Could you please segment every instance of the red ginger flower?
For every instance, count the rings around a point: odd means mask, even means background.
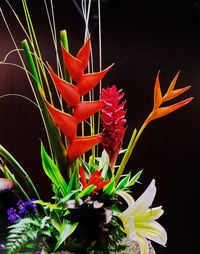
[[[90,185],[94,185],[97,187],[92,191],[91,195],[93,195],[97,193],[95,192],[101,189],[105,186],[110,182],[110,180],[104,181],[102,181],[102,179],[101,172],[97,170],[95,170],[93,174],[91,176],[87,182],[86,178],[85,173],[82,166],[79,167],[79,172],[81,180],[81,182],[83,186],[84,189]]]
[[[69,143],[67,149],[67,154],[70,162],[72,162],[95,145],[101,141],[99,139],[96,134],[95,136],[83,137],[76,137],[77,128],[78,124],[97,112],[103,107],[104,103],[100,101],[80,102],[80,97],[86,94],[98,84],[107,72],[112,66],[112,65],[106,69],[100,72],[88,74],[83,74],[87,66],[89,61],[90,51],[90,38],[88,38],[86,42],[75,57],[70,54],[62,47],[63,58],[66,67],[69,73],[72,78],[77,84],[76,86],[67,82],[59,77],[55,74],[50,66],[48,66],[50,72],[55,85],[65,101],[70,106],[74,108],[74,112],[73,115],[67,114],[55,108],[51,105],[45,100],[47,106],[50,112],[53,119],[58,126],[64,134],[68,139]]]
[[[102,124],[104,128],[102,134],[98,136],[102,143],[104,148],[108,154],[109,156],[110,161],[110,165],[113,171],[114,171],[114,166],[119,152],[122,145],[123,139],[125,132],[126,129],[123,127],[126,122],[126,119],[124,119],[126,113],[127,112],[123,109],[126,102],[125,101],[120,104],[119,103],[122,98],[123,98],[124,94],[123,92],[121,95],[119,90],[118,92],[116,86],[113,85],[111,88],[103,89],[102,90],[101,94],[101,98],[105,105],[105,106],[102,110],[101,121],[102,119]]]

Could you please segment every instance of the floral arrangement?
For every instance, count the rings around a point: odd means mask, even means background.
[[[143,170],[134,174],[130,171],[124,174],[124,169],[139,138],[146,126],[155,119],[165,116],[190,102],[192,97],[169,106],[161,106],[164,102],[169,101],[183,93],[191,87],[182,88],[174,90],[178,75],[173,79],[164,97],[161,91],[158,72],[155,84],[154,93],[154,107],[139,131],[134,130],[127,148],[122,149],[123,140],[126,130],[125,107],[126,101],[121,101],[126,95],[114,85],[103,89],[100,84],[99,97],[96,101],[93,92],[113,65],[97,72],[91,72],[91,37],[87,30],[84,44],[75,56],[69,53],[67,35],[65,29],[60,33],[62,56],[64,64],[63,69],[57,50],[57,72],[49,64],[45,64],[42,59],[26,0],[22,1],[28,28],[27,32],[16,13],[12,10],[26,34],[28,40],[22,41],[22,46],[27,62],[27,68],[21,56],[21,51],[15,47],[29,81],[42,117],[46,131],[49,144],[49,151],[48,153],[41,140],[41,166],[50,180],[54,195],[51,200],[42,200],[39,193],[31,179],[22,167],[4,147],[0,146],[1,161],[0,168],[5,177],[0,179],[0,191],[12,191],[18,199],[15,207],[11,207],[8,211],[8,219],[12,224],[9,228],[6,247],[7,253],[17,253],[25,247],[33,249],[35,253],[38,246],[49,253],[59,250],[66,250],[77,253],[122,253],[128,246],[122,242],[126,237],[138,243],[142,254],[150,253],[147,239],[165,246],[167,239],[167,232],[156,220],[164,213],[161,206],[152,208],[152,204],[157,191],[154,178],[142,195],[135,201],[131,194]],[[48,83],[53,82],[59,101],[59,107],[54,107],[55,103]],[[89,125],[89,135],[86,135],[86,125]],[[118,160],[119,153],[123,154],[122,161]],[[20,176],[20,183],[15,176],[15,172]],[[89,9],[87,13],[83,13],[88,21]],[[124,206],[120,203],[124,201]],[[10,170],[7,164],[11,166]]]

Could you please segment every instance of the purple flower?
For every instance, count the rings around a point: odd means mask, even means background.
[[[26,214],[31,214],[31,213],[35,214],[36,212],[36,205],[32,202],[36,200],[34,199],[33,199],[28,201],[27,201],[23,203],[23,207],[20,209],[19,214],[24,217]]]
[[[26,215],[35,214],[36,212],[36,205],[32,202],[36,200],[34,199],[27,201],[23,203],[23,201],[21,200],[18,201],[16,205],[17,205],[18,211],[16,214],[16,210],[12,207],[7,211],[8,217],[9,215],[8,220],[9,220],[13,223],[14,222],[23,219]]]
[[[22,219],[20,216],[16,214],[16,210],[12,207],[11,206],[10,210],[7,211],[8,216],[9,214],[8,220],[9,220],[13,223],[14,222]]]
[[[19,200],[17,203],[17,207],[20,208],[21,207],[23,203],[22,200]]]

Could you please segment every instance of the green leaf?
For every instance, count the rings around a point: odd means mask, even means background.
[[[67,187],[68,187],[65,181],[60,172],[56,166],[53,161],[50,157],[46,152],[43,145],[42,140],[41,143],[41,152],[42,162],[44,170],[47,175],[51,180],[51,181],[55,183],[58,188],[60,188],[60,190],[63,196],[67,195]]]
[[[143,170],[142,170],[138,172],[130,181],[127,186],[128,187],[132,186],[136,183],[140,176]]]
[[[70,199],[71,199],[72,196],[80,190],[79,189],[71,191],[71,193],[70,193],[66,196],[60,200],[59,201],[57,204],[65,203],[66,202]]]
[[[0,153],[13,168],[20,176],[22,181],[25,185],[31,192],[35,197],[36,198],[40,199],[40,197],[31,179],[24,169],[22,167],[8,151],[1,145],[0,146]]]
[[[78,185],[77,181],[77,177],[76,177],[78,172],[76,171],[78,171],[78,167],[76,166],[73,172],[69,183],[66,191],[66,195],[70,194],[72,190],[76,190]]]
[[[108,166],[108,168],[105,174],[105,176],[104,180],[111,180],[113,178],[113,174],[112,170],[110,166]]]
[[[113,192],[115,184],[114,180],[113,180],[105,186],[104,187],[103,189],[104,193],[109,195],[110,194]]]
[[[72,234],[78,225],[78,222],[72,223],[74,222],[67,221],[69,220],[64,219],[61,227],[61,231],[59,236],[58,241],[57,243],[54,251],[56,251],[60,245],[64,242],[67,237]]]
[[[22,46],[28,63],[29,69],[33,77],[33,81],[34,85],[33,89],[35,94],[37,98],[38,104],[40,106],[41,112],[43,116],[47,133],[51,148],[52,148],[55,157],[56,163],[61,173],[65,180],[69,180],[69,176],[71,175],[69,167],[69,163],[67,159],[65,147],[63,143],[57,127],[52,119],[50,115],[47,107],[42,97],[40,92],[39,87],[41,87],[40,81],[38,77],[38,75],[32,55],[28,44],[27,40],[23,40],[22,42]]]
[[[130,177],[130,172],[125,178],[121,180],[115,190],[116,191],[122,189],[124,188],[122,187],[126,187],[128,185]]]
[[[97,187],[94,185],[90,185],[86,187],[76,198],[77,199],[81,198],[85,196],[87,196]]]
[[[44,202],[41,200],[37,200],[32,202],[35,203],[45,206],[49,207],[49,208],[61,210],[64,208],[55,204],[52,204],[48,202]]]
[[[50,218],[51,222],[56,229],[60,232],[62,224],[59,216],[57,212],[55,211],[57,210],[52,210],[50,213]]]
[[[26,248],[34,248],[35,246],[35,244],[34,243],[30,243],[26,245]]]

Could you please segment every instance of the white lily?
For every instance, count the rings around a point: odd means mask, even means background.
[[[135,201],[132,196],[125,192],[119,190],[118,194],[124,198],[128,205],[128,208],[121,214],[119,216],[123,223],[124,229],[130,239],[138,242],[141,250],[141,254],[149,254],[149,249],[147,239],[154,241],[164,246],[167,241],[167,234],[165,230],[159,223],[154,220],[158,219],[162,215],[164,211],[163,211],[161,206],[154,208],[149,208],[152,204],[156,193],[155,180],[153,180],[148,187],[140,197]]]

